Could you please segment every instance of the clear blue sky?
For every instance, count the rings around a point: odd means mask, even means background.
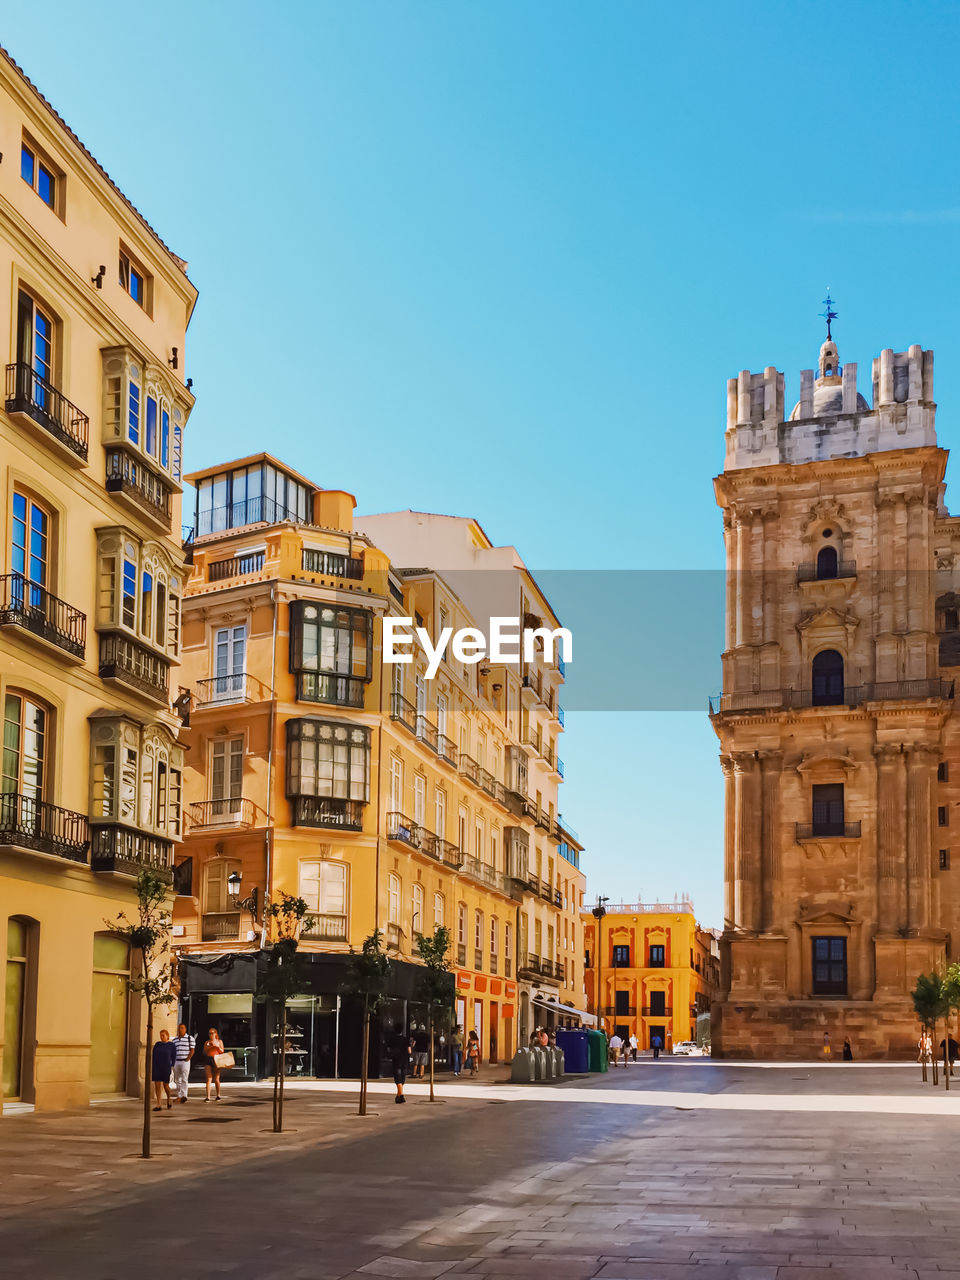
[[[4,12],[4,44],[174,249],[188,260],[201,294],[186,357],[199,399],[189,427],[187,461],[192,468],[267,446],[326,486],[352,489],[364,511],[409,507],[477,515],[494,540],[516,543],[532,568],[719,568],[722,549],[710,478],[722,467],[726,378],[743,367],[784,369],[791,399],[821,340],[820,301],[829,285],[838,302],[840,358],[859,361],[861,388],[869,397],[869,361],[883,347],[934,346],[941,439],[950,445],[960,396],[960,335],[956,321],[960,172],[956,163],[960,7],[944,3],[732,3],[396,2],[162,5],[53,2]],[[721,923],[721,792],[715,740],[704,714],[578,713],[568,719],[564,813],[588,841],[589,892],[628,897],[692,892],[705,922]],[[611,679],[630,653],[610,644]]]

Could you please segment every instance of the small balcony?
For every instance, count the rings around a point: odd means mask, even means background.
[[[518,978],[531,977],[540,977],[542,974],[542,961],[537,955],[530,953],[525,954],[521,954],[518,960],[517,974]]]
[[[636,1006],[624,1006],[620,1007],[612,1006],[605,1006],[603,1012],[604,1016],[608,1017],[625,1018],[636,1018],[637,1010]]]
[[[309,927],[302,930],[302,937],[308,940],[315,940],[333,942],[348,942],[348,920],[346,914],[325,913],[311,914]]]
[[[418,739],[434,752],[438,752],[438,734],[437,727],[424,715],[418,713],[416,717],[416,726],[415,731]]]
[[[136,691],[157,702],[165,705],[169,703],[169,661],[123,633],[117,632],[105,632],[100,634],[99,676],[105,680],[113,680]]]
[[[861,822],[831,821],[821,821],[810,823],[797,823],[795,828],[796,832],[796,840],[800,842],[824,838],[833,839],[858,839],[861,835]]]
[[[480,786],[479,777],[480,768],[477,761],[467,753],[461,752],[459,758],[459,772],[475,785]]]
[[[501,806],[506,808],[505,790],[504,785],[496,779],[492,773],[481,767],[478,771],[477,781],[482,790]]]
[[[2,793],[0,797],[0,845],[43,853],[86,865],[88,861],[89,830],[86,816],[19,793]]]
[[[805,562],[798,565],[797,570],[797,583],[802,584],[816,581],[823,582],[828,582],[838,579],[856,578],[856,562],[852,560],[840,560],[835,562],[835,571],[829,572],[821,572],[817,562]]]
[[[234,704],[245,704],[271,701],[274,693],[263,682],[246,672],[242,671],[213,677],[197,681],[192,710],[201,710],[212,706],[219,707]]]
[[[424,828],[402,813],[394,811],[387,814],[387,839],[394,842],[404,844],[417,849],[421,848],[424,832]]]
[[[391,694],[390,715],[391,720],[400,723],[413,734],[416,735],[418,714],[415,705],[399,694]]]
[[[257,807],[251,800],[240,797],[231,797],[192,803],[187,810],[191,830],[218,828],[250,829],[257,825]]]
[[[664,1018],[671,1017],[673,1013],[672,1006],[666,1006],[656,1009],[651,1006],[642,1006],[640,1012],[642,1017],[647,1018]]]
[[[457,747],[453,740],[441,733],[438,733],[437,742],[437,752],[440,759],[445,763],[449,764],[455,769],[458,767],[459,755]]]
[[[510,893],[509,888],[505,877],[499,871],[471,856],[464,855],[462,863],[461,871],[480,883],[506,894]]]
[[[139,514],[147,517],[169,532],[171,528],[171,504],[172,484],[158,476],[135,455],[123,448],[109,447],[106,451],[106,468],[105,489],[122,499]]]
[[[302,671],[296,672],[297,700],[363,709],[367,682],[364,678],[339,674]]]
[[[173,842],[124,824],[123,823],[91,823],[91,866],[94,871],[116,873],[135,877],[147,869],[167,874],[172,884],[173,874]]]
[[[364,802],[333,797],[297,796],[292,798],[293,810],[293,825],[322,828],[333,828],[351,831],[362,831]]]
[[[15,627],[27,635],[55,648],[71,658],[82,660],[85,654],[86,616],[45,589],[18,574],[0,575],[0,626]]]
[[[352,557],[342,554],[317,549],[303,548],[302,553],[302,571],[335,578],[351,580],[362,580],[364,571],[364,562],[362,557]]]
[[[220,912],[218,913],[204,913],[201,922],[201,938],[203,942],[228,941],[238,941],[242,912]]]
[[[74,462],[86,463],[88,459],[89,433],[89,419],[57,389],[24,362],[6,366],[6,412],[11,415],[22,415],[39,426],[69,453]]]
[[[265,555],[264,551],[260,550],[208,563],[207,569],[208,582],[216,582],[241,577],[259,572],[263,569]]]

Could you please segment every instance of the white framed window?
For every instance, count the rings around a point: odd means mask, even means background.
[[[445,921],[445,905],[444,894],[437,892],[434,896],[434,929],[442,927]]]
[[[490,952],[493,957],[499,955],[499,921],[496,916],[492,916],[490,922]]]
[[[485,823],[482,817],[475,818],[474,841],[474,855],[479,862],[483,862],[486,844],[485,834]]]
[[[467,908],[465,903],[459,902],[457,910],[457,941],[459,945],[466,946],[467,926]]]
[[[422,884],[418,883],[413,884],[412,893],[412,929],[413,933],[423,933],[424,929],[424,920],[423,916],[424,902],[424,893]]]
[[[211,745],[210,798],[211,820],[221,819],[239,810],[242,793],[242,783],[244,748],[243,734],[231,737],[215,739]]]
[[[482,951],[484,938],[484,915],[482,910],[476,909],[475,914],[474,945],[478,951]]]
[[[508,960],[512,959],[513,947],[513,928],[511,922],[505,922],[504,929],[504,959]]]
[[[493,748],[491,772],[496,780],[502,780],[502,755],[500,745]]]
[[[499,869],[499,828],[495,827],[491,829],[490,842],[490,865],[496,869]]]
[[[227,914],[236,911],[228,891],[227,880],[232,873],[241,874],[241,863],[237,860],[214,858],[207,862],[204,869],[204,890],[203,899],[205,913]]]
[[[460,806],[458,812],[458,831],[459,848],[462,854],[468,854],[468,812],[465,806]]]
[[[399,696],[403,696],[403,666],[399,664],[394,664],[392,676],[392,694]]]
[[[444,791],[438,787],[435,791],[435,833],[441,839],[446,839],[446,796]]]
[[[346,863],[332,860],[303,860],[299,866],[299,894],[306,902],[311,913],[325,917],[334,916],[346,923],[348,867]],[[319,932],[320,936],[330,936],[325,927],[330,922],[323,920]]]
[[[425,679],[422,673],[418,673],[415,678],[416,700],[416,712],[418,717],[426,717],[427,705],[427,700]]]
[[[400,925],[401,905],[401,884],[400,875],[391,872],[388,878],[388,923]]]
[[[439,734],[446,736],[447,730],[447,709],[448,705],[446,696],[443,694],[437,694],[437,728]]]
[[[390,807],[393,812],[401,812],[403,801],[403,779],[404,771],[403,762],[400,757],[395,756],[391,757],[390,773]]]
[[[425,823],[426,801],[426,778],[420,773],[414,775],[414,805],[413,822],[422,827]]]
[[[214,635],[214,677],[211,701],[228,701],[243,695],[245,675],[246,625],[230,627],[218,628]]]
[[[481,730],[477,737],[477,761],[480,768],[486,768],[486,736]]]

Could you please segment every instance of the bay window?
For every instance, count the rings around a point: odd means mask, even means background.
[[[301,600],[290,604],[290,670],[297,676],[297,696],[299,700],[335,703],[352,706],[363,706],[364,686],[372,677],[372,614],[365,609],[332,607]]]
[[[362,822],[362,807],[369,801],[370,765],[370,732],[366,727],[308,718],[287,720],[287,795],[293,802],[295,824],[348,827],[358,829]]]

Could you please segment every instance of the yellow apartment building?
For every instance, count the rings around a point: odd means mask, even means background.
[[[479,1032],[485,1062],[511,1058],[520,1032],[520,978],[534,960],[523,941],[538,920],[537,980],[547,979],[557,1005],[583,991],[576,926],[583,893],[578,841],[567,832],[564,859],[553,850],[560,825],[537,792],[530,800],[531,755],[524,745],[524,681],[535,674],[447,662],[428,680],[422,655],[408,665],[382,662],[383,616],[407,617],[433,635],[476,622],[448,581],[428,568],[397,568],[354,521],[352,495],[318,488],[265,453],[191,475],[197,490],[192,570],[184,605],[184,681],[192,691],[186,776],[187,826],[175,911],[184,1011],[194,1030],[216,1022],[249,1077],[272,1072],[278,1045],[257,993],[265,902],[284,891],[305,897],[316,922],[301,944],[309,965],[309,991],[290,1003],[286,1071],[306,1075],[355,1074],[360,1067],[357,1011],[339,997],[349,953],[378,927],[397,963],[370,1056],[376,1071],[391,1034],[421,1021],[415,935],[449,927],[460,1025]]]
[[[0,1087],[5,1110],[77,1107],[94,1097],[136,1092],[141,1006],[129,997],[130,951],[104,924],[135,904],[135,876],[144,865],[168,870],[181,834],[182,753],[169,690],[179,656],[183,563],[180,539],[180,459],[184,429],[193,401],[183,377],[185,331],[197,296],[183,261],[174,255],[8,55],[0,50],[0,117],[4,138],[0,168],[0,251],[7,300],[0,308],[0,342],[6,354],[4,398],[0,407],[0,695],[4,724],[0,805],[0,940],[5,960],[5,982],[0,991]]]
[[[609,903],[582,914],[585,939],[586,983],[589,1005],[609,1035],[616,1031],[624,1040],[635,1033],[641,1049],[650,1049],[657,1036],[668,1053],[676,1043],[697,1040],[696,1019],[709,1010],[719,983],[719,950],[713,933],[698,926],[691,900],[679,897],[672,903]]]

